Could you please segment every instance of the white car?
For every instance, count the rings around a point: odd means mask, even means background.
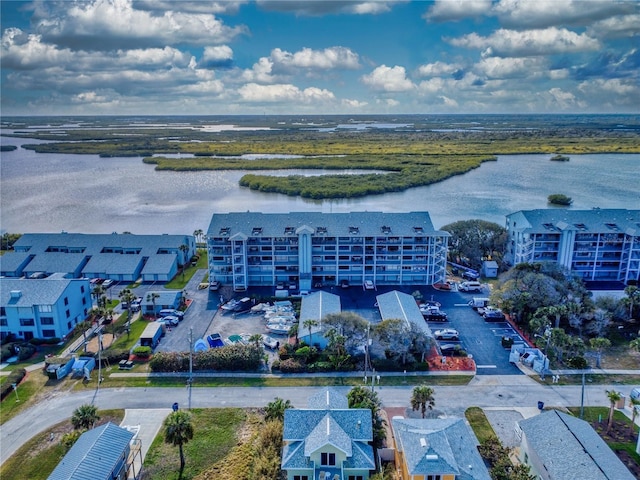
[[[110,279],[107,279],[101,284],[103,288],[108,288],[114,284],[114,281]]]
[[[435,338],[438,340],[458,340],[459,338],[459,333],[457,330],[453,329],[444,329],[440,330],[436,330],[434,333]]]
[[[166,316],[155,321],[159,323],[164,323],[165,325],[176,326],[180,323],[178,317],[172,316]]]
[[[365,280],[364,283],[364,288],[367,290],[372,290],[375,288],[374,283],[370,280]]]

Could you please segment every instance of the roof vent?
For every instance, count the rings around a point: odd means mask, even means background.
[[[323,235],[327,234],[327,227],[322,226],[318,226],[316,230],[316,231],[319,235]]]
[[[228,236],[230,233],[230,227],[221,227],[220,230],[219,234],[222,236]]]
[[[439,459],[437,458],[439,458],[437,454],[428,454],[424,457],[428,460],[434,461]]]
[[[359,227],[355,226],[351,226],[350,228],[349,226],[349,233],[352,234],[358,234],[359,232]]]
[[[425,448],[427,445],[426,439],[423,437],[420,438],[420,443],[421,447]]]
[[[22,292],[19,290],[12,290],[10,293],[10,297],[14,299],[17,299],[21,297],[22,296]]]
[[[391,232],[391,227],[389,226],[382,226],[381,229],[382,233],[385,234],[390,234]]]
[[[253,227],[252,231],[252,235],[256,236],[261,234],[262,232],[262,227]]]

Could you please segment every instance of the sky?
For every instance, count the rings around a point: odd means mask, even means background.
[[[1,0],[1,115],[152,115],[329,114],[638,113],[640,109],[640,0],[538,0],[336,1],[326,0],[183,1],[155,0],[17,1]]]

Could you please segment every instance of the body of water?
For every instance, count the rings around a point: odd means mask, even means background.
[[[430,186],[415,188],[402,192],[353,199],[315,201],[277,194],[255,192],[239,187],[238,181],[245,172],[231,171],[176,172],[155,170],[153,165],[143,164],[140,158],[100,158],[94,155],[39,154],[20,148],[12,152],[1,152],[1,208],[0,227],[3,232],[70,232],[103,233],[129,231],[136,234],[191,233],[197,229],[207,230],[212,214],[252,210],[265,212],[316,211],[326,212],[377,211],[391,212],[428,211],[436,228],[455,221],[476,218],[504,224],[506,214],[520,210],[547,208],[547,195],[561,193],[574,198],[572,209],[609,208],[640,208],[640,155],[572,155],[570,162],[551,162],[548,155],[500,156],[497,162],[487,162],[475,170]],[[38,143],[33,139],[2,138],[2,143],[16,145]],[[294,173],[318,174],[318,170]]]

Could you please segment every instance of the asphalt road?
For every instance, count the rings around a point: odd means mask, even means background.
[[[123,388],[92,390],[81,392],[55,392],[39,404],[26,410],[5,423],[0,430],[0,459],[2,464],[24,443],[38,433],[70,417],[74,409],[83,404],[94,402],[101,409],[125,408],[146,409],[169,408],[175,401],[185,408],[188,404],[188,388]],[[539,400],[547,406],[563,407],[580,405],[581,386],[567,386],[541,385],[523,374],[502,376],[477,376],[466,386],[446,386],[434,388],[436,406],[444,415],[460,417],[469,406],[485,408],[502,407],[507,410],[517,407],[529,408],[536,407]],[[192,408],[218,407],[262,407],[277,397],[290,400],[294,407],[305,407],[309,397],[323,387],[229,387],[207,388],[192,388],[191,401]],[[408,407],[413,385],[398,387],[375,387],[384,407]],[[606,391],[612,389],[621,390],[620,385],[586,385],[584,397],[584,406],[609,406]],[[351,387],[338,387],[346,393]],[[625,385],[624,394],[633,387]]]

